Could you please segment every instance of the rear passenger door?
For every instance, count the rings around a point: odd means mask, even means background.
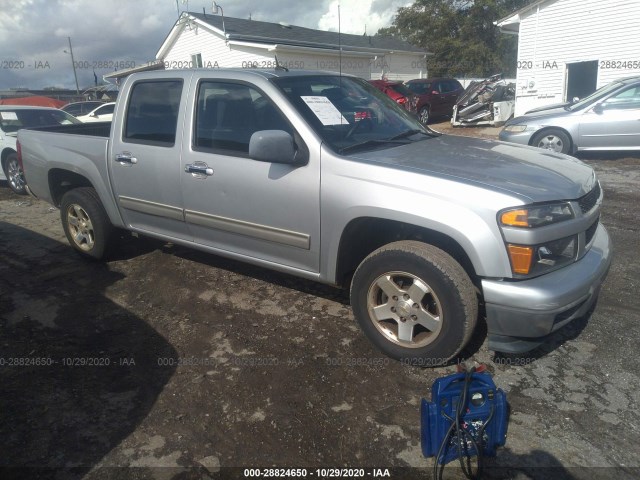
[[[202,79],[198,82],[191,100],[196,106],[191,134],[190,145],[185,138],[181,177],[185,210],[185,218],[195,242],[223,251],[308,271],[318,272],[319,266],[320,218],[319,197],[320,177],[318,152],[311,155],[306,165],[290,165],[252,160],[248,154],[249,140],[254,132],[262,130],[283,130],[293,135],[298,149],[307,149],[302,139],[272,100],[254,85],[231,80]]]
[[[116,113],[122,116],[113,127],[121,129],[112,134],[111,150],[108,163],[116,199],[125,222],[131,229],[142,232],[159,233],[166,236],[181,239],[190,239],[190,234],[184,220],[180,183],[181,175],[181,136],[178,132],[178,119],[184,117],[186,89],[182,78],[167,78],[155,80],[140,80],[132,85],[125,109]]]

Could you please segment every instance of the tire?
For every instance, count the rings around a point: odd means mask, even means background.
[[[420,109],[419,114],[419,120],[422,124],[426,125],[428,122],[430,118],[430,108],[427,106],[425,106]]]
[[[60,209],[61,219],[65,234],[72,247],[83,256],[95,259],[103,259],[108,252],[113,235],[114,229],[95,190],[89,187],[82,187],[68,191],[62,198]]]
[[[478,302],[474,286],[466,272],[451,256],[434,246],[417,241],[399,241],[383,246],[366,257],[356,270],[351,285],[351,302],[354,315],[365,334],[374,345],[388,356],[411,364],[425,366],[442,366],[458,354],[468,342],[475,327],[478,314]]]
[[[531,145],[539,148],[551,150],[556,153],[568,154],[571,147],[571,139],[567,134],[560,130],[554,129],[546,130],[535,135],[532,140]]]
[[[7,179],[9,186],[14,193],[21,195],[26,195],[27,193],[24,175],[20,167],[16,153],[10,153],[3,162],[2,166],[4,174]]]

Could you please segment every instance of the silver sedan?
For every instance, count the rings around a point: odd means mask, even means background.
[[[575,103],[550,106],[530,111],[524,115],[508,121],[499,136],[500,140],[547,149],[560,153],[572,153],[585,150],[640,150],[640,76],[615,81],[601,88],[589,96]]]

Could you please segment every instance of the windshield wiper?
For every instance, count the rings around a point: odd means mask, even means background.
[[[362,142],[346,146],[338,150],[339,154],[345,153],[349,151],[356,150],[360,148],[365,148],[369,146],[378,145],[389,144],[406,145],[407,143],[403,141],[392,139],[371,139]]]
[[[394,136],[388,139],[388,140],[392,141],[408,137],[417,134],[421,134],[429,136],[433,136],[427,132],[423,130],[417,129],[410,129]]]

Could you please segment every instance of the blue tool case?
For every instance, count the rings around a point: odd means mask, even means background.
[[[423,456],[428,457],[438,456],[436,463],[443,465],[463,456],[478,456],[478,449],[481,456],[495,456],[497,447],[503,446],[506,441],[508,414],[508,405],[504,391],[496,387],[490,374],[486,372],[459,373],[438,379],[433,384],[430,402],[423,399],[421,405],[421,441]],[[464,397],[464,404],[458,413],[460,435],[456,435],[455,422],[458,407]]]

